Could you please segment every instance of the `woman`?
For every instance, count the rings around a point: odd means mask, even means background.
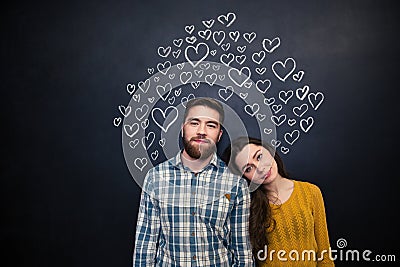
[[[281,159],[271,146],[264,144],[258,139],[243,137],[239,137],[224,151],[223,158],[233,173],[241,175],[249,181],[251,193],[250,231],[250,238],[253,248],[253,254],[258,266],[335,266],[330,257],[329,242],[324,205],[320,189],[315,185],[307,182],[303,182],[290,179]]]

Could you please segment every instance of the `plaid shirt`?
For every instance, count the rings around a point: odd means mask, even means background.
[[[215,154],[210,162],[203,170],[196,174],[182,164],[180,152],[177,156],[158,165],[150,170],[146,176],[142,193],[138,218],[133,259],[133,266],[254,266],[248,234],[248,222],[250,202],[249,192],[246,181],[242,178],[229,172],[225,165]]]

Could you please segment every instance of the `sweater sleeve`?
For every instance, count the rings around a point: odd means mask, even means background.
[[[314,229],[315,237],[317,245],[318,267],[328,266],[330,267],[335,265],[329,254],[330,248],[327,225],[325,209],[323,198],[320,189],[316,186],[314,186],[313,191],[313,207],[314,225]]]

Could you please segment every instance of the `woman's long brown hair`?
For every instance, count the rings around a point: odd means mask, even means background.
[[[249,228],[250,240],[252,245],[254,258],[256,259],[257,265],[260,263],[257,256],[257,252],[265,249],[265,246],[269,244],[268,241],[267,228],[269,232],[274,229],[275,221],[272,217],[270,204],[268,198],[268,191],[263,186],[259,186],[256,190],[251,193],[251,200],[249,224]],[[222,156],[222,158],[232,171],[237,174],[242,175],[242,173],[235,163],[235,160],[239,152],[241,152],[246,145],[251,144],[262,146],[267,149],[274,158],[277,164],[278,172],[282,177],[289,178],[289,175],[285,169],[283,162],[279,155],[272,146],[264,143],[259,139],[248,137],[240,137],[232,141],[231,145],[226,148]]]

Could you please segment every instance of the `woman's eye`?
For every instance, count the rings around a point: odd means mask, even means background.
[[[246,173],[250,172],[252,168],[253,167],[248,167],[243,171]]]
[[[262,154],[259,154],[257,157],[258,162],[260,159],[261,161],[262,155]]]

